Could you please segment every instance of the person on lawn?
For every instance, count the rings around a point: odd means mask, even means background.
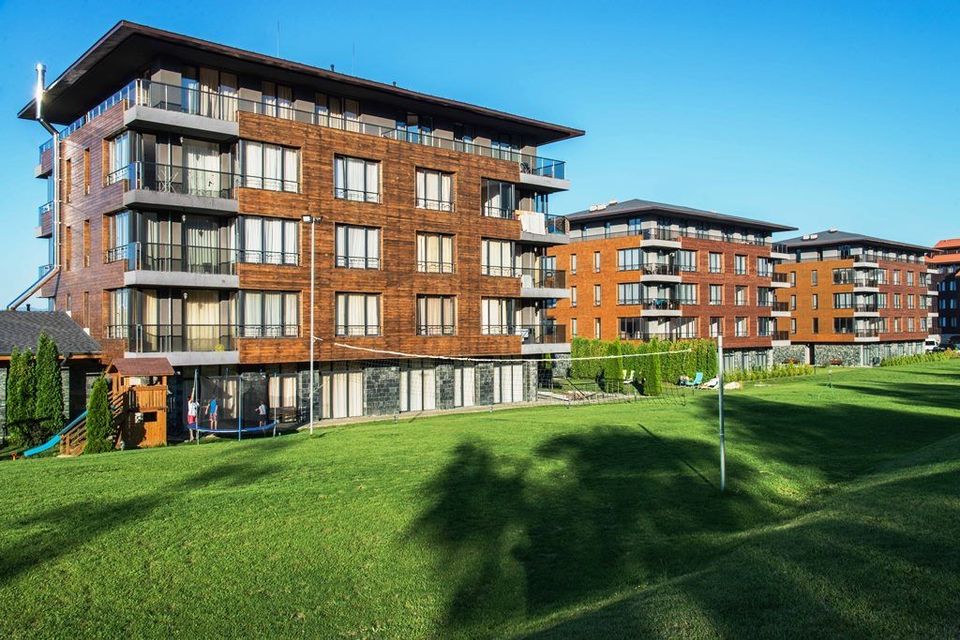
[[[189,440],[191,443],[194,439],[194,430],[196,426],[198,414],[199,414],[200,405],[196,400],[192,394],[191,395],[188,401],[187,410],[187,423],[189,435]]]
[[[256,413],[258,414],[259,418],[259,426],[263,426],[265,424],[265,420],[267,415],[267,408],[265,403],[261,402],[256,409]]]
[[[211,398],[208,404],[206,411],[212,429],[217,431],[218,425],[218,404],[216,398]]]

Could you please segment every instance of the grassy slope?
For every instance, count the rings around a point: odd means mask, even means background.
[[[370,637],[541,635],[545,637],[720,635],[956,636],[960,475],[960,365],[945,363],[934,366],[846,372],[801,380],[784,380],[728,395],[730,493],[720,498],[716,491],[715,396],[706,393],[642,404],[506,411],[330,429],[315,437],[294,436],[268,440],[0,464],[0,635],[7,637],[282,635]]]

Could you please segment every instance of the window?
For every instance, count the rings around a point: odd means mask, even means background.
[[[358,101],[351,99],[344,99],[338,96],[332,96],[318,92],[315,97],[315,111],[318,124],[338,129],[353,131],[360,131],[360,109]]]
[[[912,317],[908,317],[907,320],[907,332],[911,332],[915,331],[915,319]]]
[[[571,254],[570,259],[570,271],[571,275],[575,275],[577,272],[577,254]]]
[[[513,277],[517,276],[520,272],[516,267],[517,261],[514,242],[509,240],[482,239],[481,267],[483,275]]]
[[[86,147],[83,151],[83,191],[84,195],[89,195],[91,186],[91,166],[90,149]]]
[[[795,318],[791,318],[790,323],[790,328],[791,334],[796,334],[797,332],[797,319]]]
[[[772,275],[773,271],[772,263],[770,259],[765,257],[757,257],[757,275],[761,277],[769,277]]]
[[[746,317],[736,317],[735,322],[735,337],[744,337],[748,336],[748,321]]]
[[[812,321],[812,333],[817,334],[819,333],[819,318],[813,318]]]
[[[907,304],[907,308],[910,309],[914,309],[915,307],[915,299],[914,294],[907,294],[906,296]]]
[[[282,85],[278,85],[273,82],[263,81],[261,86],[262,96],[262,110],[264,115],[289,119],[294,119],[294,111],[292,107],[293,99],[293,93],[291,87]]]
[[[453,174],[423,169],[417,169],[416,175],[417,197],[416,207],[421,208],[448,212],[453,211],[453,199],[452,190]]]
[[[594,335],[595,339],[601,339],[601,318],[594,318]]]
[[[735,298],[734,303],[738,306],[743,306],[748,304],[748,294],[747,287],[743,286],[735,286]]]
[[[294,292],[254,291],[241,291],[240,320],[241,337],[297,337],[299,333],[299,294]]]
[[[735,274],[740,275],[747,275],[747,258],[745,255],[741,255],[737,254],[735,257]]]
[[[898,268],[892,271],[893,285],[901,285],[901,272]]]
[[[456,296],[419,295],[417,299],[417,331],[420,336],[451,336],[456,334]]]
[[[491,180],[484,180],[482,186],[484,207],[482,212],[486,216],[513,219],[517,208],[516,203],[516,189],[513,183]]]
[[[340,267],[358,269],[380,269],[380,228],[345,225],[336,225],[335,252],[335,266]]]
[[[709,305],[722,305],[722,285],[718,285],[711,284],[709,287]]]
[[[572,308],[577,306],[577,287],[573,285],[570,289],[571,293],[570,303]]]
[[[887,309],[887,293],[882,292],[877,294],[878,309]]]
[[[596,283],[593,287],[594,306],[600,306],[601,302],[601,285]]]
[[[335,198],[353,201],[375,203],[380,203],[380,162],[344,156],[336,156],[334,161],[335,185]]]
[[[790,300],[789,302],[791,311],[792,310],[796,310],[797,306],[797,297],[795,294],[791,294],[793,295],[790,295]]]
[[[105,179],[105,184],[112,184],[124,178],[128,177],[128,168],[130,164],[130,132],[125,132],[108,141],[108,173]]]
[[[688,304],[693,305],[697,304],[697,287],[695,284],[687,283],[682,283],[677,285],[676,289],[677,301],[681,304]]]
[[[425,273],[454,273],[455,269],[454,254],[454,236],[448,234],[426,233],[417,233],[417,271]]]
[[[641,262],[641,253],[639,248],[618,249],[618,270],[622,271],[631,270],[639,270]]]
[[[818,284],[818,272],[816,269],[812,269],[814,270],[811,270],[811,285],[813,286],[817,286]]]
[[[912,271],[907,271],[906,274],[906,284],[909,286],[914,286],[915,280],[915,273]]]
[[[67,158],[64,162],[64,171],[63,184],[64,200],[67,204],[71,202],[72,188],[72,160]]]
[[[633,305],[640,304],[641,300],[641,287],[640,283],[618,283],[618,304],[623,305]],[[595,285],[595,295],[599,293],[596,288],[599,288],[600,285]]]
[[[596,272],[600,272],[601,260],[601,252],[595,251],[593,255],[593,270],[596,274]]]
[[[676,254],[679,271],[684,272],[695,272],[697,269],[697,252],[695,251],[680,249]]]
[[[763,307],[768,307],[773,306],[774,299],[770,289],[763,287],[757,287],[757,305]]]
[[[578,335],[578,327],[577,318],[571,318],[571,333],[574,338]]]
[[[711,317],[709,321],[709,333],[710,337],[718,337],[722,335],[723,319],[722,317]]]
[[[893,296],[893,308],[896,309],[900,309],[902,305],[901,302],[901,294],[899,293],[894,293]]]
[[[709,273],[722,273],[722,253],[710,252],[709,255]]]
[[[512,335],[515,331],[515,319],[516,311],[515,300],[507,298],[483,298],[481,302],[481,329],[483,335]]]
[[[130,289],[119,289],[108,291],[108,308],[107,327],[106,338],[126,338],[128,334],[127,328],[130,320],[129,311]]]
[[[380,335],[380,294],[354,293],[336,293],[336,336],[375,336]]]
[[[82,235],[83,266],[88,268],[91,264],[91,249],[90,224],[90,220],[83,220]]]
[[[72,250],[73,246],[72,241],[72,227],[69,225],[65,227],[65,231],[63,243],[63,262],[65,270],[71,270],[72,254]]]
[[[796,279],[797,275],[796,271],[791,271],[790,274],[790,285],[795,287],[796,285]]]
[[[833,304],[835,309],[848,309],[853,307],[853,293],[835,293],[833,297]]]
[[[812,310],[813,308],[815,310],[819,308],[819,295],[817,294],[812,294]]]
[[[252,263],[296,265],[299,261],[298,221],[248,216],[241,216],[238,221],[239,244],[241,248],[239,258],[241,262]]]
[[[299,192],[299,163],[300,153],[298,149],[258,142],[243,140],[240,144],[240,170],[244,187],[276,191]]]

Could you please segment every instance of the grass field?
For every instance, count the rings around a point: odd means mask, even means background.
[[[210,637],[498,637],[547,638],[732,637],[957,638],[960,625],[960,362],[843,372],[756,385],[727,395],[729,491],[721,496],[717,491],[716,395],[692,391],[684,405],[673,399],[617,405],[518,409],[333,428],[283,438],[0,463],[0,637]]]

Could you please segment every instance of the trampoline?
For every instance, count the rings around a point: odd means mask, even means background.
[[[194,424],[187,427],[189,431],[195,432],[197,444],[199,444],[199,434],[229,436],[235,435],[239,441],[244,434],[257,435],[264,435],[271,431],[274,438],[277,434],[277,420],[272,420],[262,425],[245,427],[231,427],[227,426],[215,429]]]

